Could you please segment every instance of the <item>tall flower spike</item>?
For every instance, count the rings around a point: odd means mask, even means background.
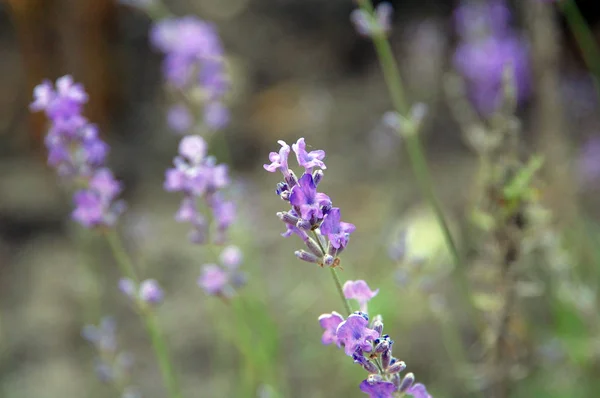
[[[82,85],[74,82],[71,76],[67,75],[57,79],[55,87],[49,81],[45,81],[34,88],[34,100],[29,107],[33,111],[44,111],[50,122],[50,127],[44,141],[48,150],[48,164],[56,169],[58,174],[80,188],[73,196],[75,207],[71,217],[83,226],[89,228],[99,226],[113,226],[125,207],[123,202],[115,199],[121,191],[121,185],[114,177],[111,171],[103,165],[109,150],[108,145],[100,139],[97,127],[91,124],[81,113],[88,97]]]

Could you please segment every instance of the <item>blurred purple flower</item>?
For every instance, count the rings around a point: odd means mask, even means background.
[[[581,184],[584,186],[596,182],[600,179],[600,136],[593,136],[585,141],[580,151],[578,159],[578,170]]]
[[[367,303],[374,297],[379,293],[379,289],[372,291],[364,280],[359,280],[355,281],[346,281],[343,286],[343,292],[346,299],[352,299],[356,300],[359,304],[361,312],[367,312]]]
[[[326,345],[334,343],[337,344],[338,340],[336,335],[336,331],[338,327],[345,319],[338,313],[334,311],[330,314],[322,314],[318,319],[320,325],[324,330],[322,337],[322,343]]]
[[[406,393],[414,398],[431,398],[431,395],[427,392],[426,388],[423,384],[419,383],[412,385],[409,389],[407,389]]]
[[[141,282],[139,289],[139,297],[142,301],[146,303],[154,306],[159,304],[163,301],[164,294],[162,289],[156,280],[152,279],[148,279]]]
[[[67,75],[57,79],[55,88],[48,80],[34,88],[34,100],[29,107],[34,111],[44,111],[52,124],[44,140],[48,151],[48,164],[55,168],[60,176],[70,179],[72,183],[83,187],[74,194],[75,207],[71,217],[85,227],[106,226],[114,225],[118,216],[124,209],[124,202],[114,200],[121,191],[121,187],[108,169],[104,167],[104,162],[109,150],[109,146],[100,139],[97,127],[89,123],[87,119],[81,115],[82,109],[88,98],[82,85],[74,82],[71,76]]]
[[[217,130],[225,127],[229,120],[229,113],[221,101],[229,88],[229,79],[225,69],[223,49],[214,25],[193,16],[187,16],[179,18],[168,18],[156,22],[150,33],[150,39],[153,46],[165,54],[163,70],[166,81],[180,90],[190,90],[198,87],[203,91],[204,104],[204,122],[210,129]],[[182,128],[188,120],[180,113],[170,124],[178,128]]]
[[[237,269],[242,261],[243,255],[240,249],[237,246],[231,245],[225,248],[221,253],[220,258],[221,263],[226,267],[230,269]]]
[[[189,109],[183,104],[175,104],[169,108],[167,115],[167,122],[168,126],[176,132],[180,133],[184,133],[191,129],[194,123],[194,119]]]
[[[135,283],[132,279],[128,278],[121,278],[118,283],[118,287],[121,292],[131,299],[134,299],[136,295],[137,287]]]
[[[360,35],[372,37],[376,35],[386,34],[390,32],[393,13],[393,8],[389,2],[383,2],[376,6],[374,16],[361,9],[357,9],[352,12],[350,16],[350,20],[354,24],[355,28]]]
[[[219,295],[223,293],[229,281],[228,273],[222,268],[215,264],[207,264],[202,267],[202,272],[200,277],[198,280],[198,284],[207,294],[212,295]]]
[[[484,116],[491,116],[503,102],[504,68],[511,68],[516,95],[516,99],[519,104],[528,97],[530,92],[529,48],[523,39],[516,34],[508,24],[510,14],[503,1],[498,0],[487,6],[483,7],[469,3],[463,3],[456,11],[457,29],[462,39],[455,52],[453,62],[455,67],[465,80],[469,97],[475,108]]]

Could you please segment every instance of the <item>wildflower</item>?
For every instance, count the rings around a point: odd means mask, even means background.
[[[116,333],[116,324],[113,318],[109,317],[103,318],[98,326],[92,325],[86,325],[82,330],[82,337],[86,340],[93,344],[97,352],[94,362],[94,367],[98,378],[103,382],[111,384],[123,392],[136,389],[130,385],[131,372],[133,364],[133,358],[131,354],[125,351],[120,351],[117,344]]]
[[[235,290],[243,286],[246,281],[246,275],[238,269],[242,259],[241,251],[236,246],[229,246],[222,251],[220,258],[222,266],[215,264],[206,264],[202,266],[202,271],[197,283],[208,295],[214,295],[226,297],[230,297],[235,294]]]
[[[508,9],[503,1],[498,0],[489,5],[477,5],[464,3],[456,10],[455,15],[457,30],[461,36],[461,41],[454,55],[454,66],[465,80],[469,98],[477,110],[484,116],[489,116],[497,110],[501,104],[503,99],[504,75],[506,67],[511,69],[515,87],[516,99],[519,104],[528,97],[530,75],[528,57],[528,47],[522,39],[508,24],[510,17]]]
[[[367,303],[374,297],[378,294],[379,290],[371,291],[369,287],[365,281],[361,280],[355,281],[346,281],[343,287],[343,292],[346,299],[355,299],[359,304],[361,312],[367,312]]]
[[[332,208],[332,202],[328,195],[317,191],[317,186],[323,179],[326,166],[324,162],[325,152],[321,150],[307,151],[304,138],[300,138],[291,148],[283,141],[277,141],[281,146],[279,152],[271,152],[269,156],[270,164],[265,164],[264,168],[270,172],[281,171],[285,180],[277,184],[276,193],[279,197],[290,204],[291,210],[276,213],[278,217],[286,224],[286,231],[281,236],[288,237],[295,234],[302,239],[309,251],[299,250],[294,253],[301,260],[325,266],[335,267],[339,265],[339,253],[346,247],[350,235],[355,229],[354,225],[340,221],[340,208]],[[298,164],[305,169],[301,177],[297,179],[295,174],[289,167],[288,158],[292,149],[295,153]],[[309,237],[309,231],[313,236]]]
[[[156,306],[162,303],[164,295],[164,292],[156,280],[152,279],[143,280],[138,286],[131,278],[121,278],[118,284],[119,290],[131,299],[136,301],[138,305],[145,304],[152,306]]]
[[[229,88],[229,79],[225,70],[224,53],[219,37],[214,26],[193,16],[188,16],[179,18],[168,18],[156,22],[150,33],[150,39],[153,46],[165,54],[165,59],[163,63],[163,71],[166,81],[176,88],[185,92],[198,89],[202,92],[203,118],[205,125],[214,130],[222,129],[229,122],[229,110],[223,105],[224,97]],[[180,104],[169,114],[170,125],[179,131],[187,131],[191,113]]]
[[[318,319],[320,324],[324,331],[322,338],[322,343],[326,345],[334,343],[338,343],[336,331],[340,323],[344,322],[344,318],[338,313],[334,311],[330,314],[325,314],[321,315]]]
[[[343,345],[345,349],[346,355],[352,356],[357,350],[369,352],[372,350],[372,345],[371,341],[379,337],[379,333],[376,331],[368,328],[368,315],[358,312],[348,316],[348,318],[339,325],[336,331],[336,336],[338,340],[338,346]]]
[[[44,111],[50,122],[50,127],[45,138],[45,143],[48,150],[48,164],[56,169],[59,175],[81,188],[73,195],[74,207],[72,218],[85,227],[113,226],[125,207],[124,202],[116,200],[122,189],[121,185],[114,177],[111,171],[103,165],[109,150],[109,146],[100,139],[97,127],[91,124],[81,113],[88,97],[82,85],[74,82],[71,76],[67,75],[57,79],[54,88],[51,82],[45,81],[34,88],[34,100],[29,107],[33,111]]]
[[[234,203],[224,200],[221,190],[229,184],[228,170],[226,165],[217,165],[214,157],[207,156],[207,145],[203,138],[198,136],[186,136],[181,141],[179,147],[179,155],[174,160],[174,167],[166,171],[164,189],[170,192],[181,192],[185,195],[175,216],[176,221],[190,223],[193,228],[190,234],[190,240],[195,243],[204,243],[208,232],[208,224],[205,218],[198,210],[197,200],[203,199],[211,210],[217,231],[214,239],[217,244],[226,241],[226,234],[235,217],[235,208]]]
[[[384,2],[378,5],[375,10],[375,14],[371,15],[365,11],[361,9],[354,10],[351,14],[350,18],[356,29],[359,34],[370,37],[388,34],[391,30],[391,22],[393,13],[393,9],[390,3]]]
[[[361,391],[367,394],[372,398],[391,398],[396,390],[396,386],[391,382],[383,381],[379,381],[369,382],[368,380],[364,380],[359,386]]]

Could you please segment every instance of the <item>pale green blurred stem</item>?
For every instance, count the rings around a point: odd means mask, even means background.
[[[339,295],[343,302],[346,311],[348,315],[352,314],[352,311],[350,305],[348,301],[345,297],[343,291],[342,285],[338,274],[335,268],[331,267],[330,270],[333,279],[337,290]]]
[[[453,275],[458,288],[468,306],[468,311],[479,330],[483,326],[475,307],[466,275],[466,271],[454,239],[452,235],[438,199],[434,190],[433,185],[424,151],[421,144],[418,132],[410,114],[411,110],[404,93],[403,84],[401,76],[389,42],[384,34],[374,34],[372,38],[384,76],[390,96],[396,111],[409,122],[406,127],[410,128],[414,131],[406,131],[402,132],[405,139],[410,162],[420,188],[433,212],[442,231],[446,244],[450,251],[454,264]],[[369,0],[359,0],[360,9],[374,16],[374,8]]]
[[[182,396],[169,356],[167,347],[154,312],[149,309],[141,309],[138,313],[145,323],[147,331],[151,339],[152,346],[156,356],[162,376],[170,398],[181,398]],[[130,278],[139,284],[140,280],[133,264],[123,245],[121,238],[113,229],[106,231],[104,234],[123,275]]]

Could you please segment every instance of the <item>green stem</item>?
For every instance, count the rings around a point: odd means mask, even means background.
[[[345,297],[343,291],[342,285],[336,270],[335,268],[331,267],[330,269],[332,277],[336,286],[339,295],[343,302],[346,311],[348,315],[352,314],[352,310],[350,305],[348,301]]]
[[[411,131],[404,132],[409,159],[418,184],[434,214],[441,228],[445,242],[450,251],[454,263],[453,276],[464,299],[469,305],[470,315],[480,328],[481,323],[471,294],[463,263],[456,244],[450,231],[448,224],[434,190],[426,158],[419,137],[415,123],[411,119],[409,103],[405,98],[402,79],[389,42],[384,33],[376,33],[372,37],[390,96],[396,111],[408,121],[406,125]],[[359,3],[362,10],[371,15],[375,13],[370,0],[361,0]]]
[[[577,43],[581,50],[582,56],[586,64],[592,75],[593,82],[597,93],[600,97],[600,53],[594,35],[585,20],[575,1],[571,0],[565,0],[557,2],[570,28]]]
[[[138,312],[145,324],[147,331],[150,336],[153,349],[158,362],[161,373],[170,398],[180,398],[182,397],[169,356],[167,347],[159,327],[155,314],[148,308],[141,308]],[[122,241],[118,235],[114,230],[109,230],[104,234],[123,275],[127,276],[139,284],[140,280],[132,261],[123,246]]]

